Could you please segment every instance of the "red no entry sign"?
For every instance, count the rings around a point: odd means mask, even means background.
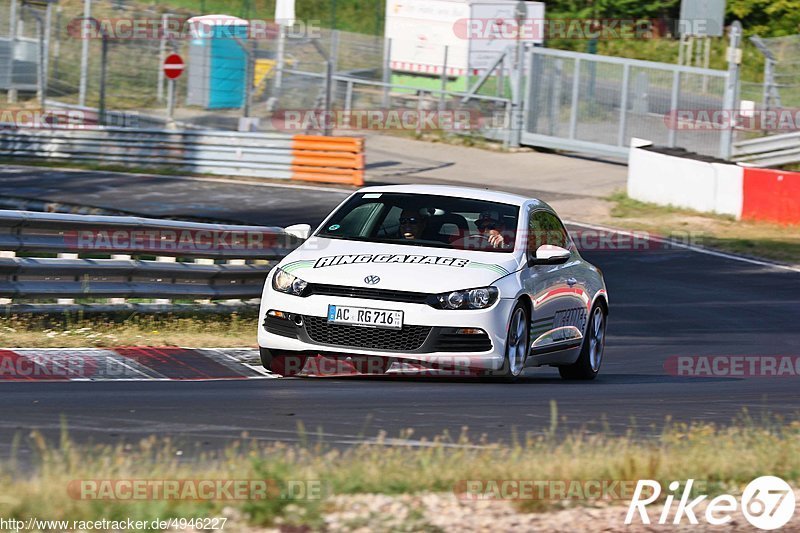
[[[184,62],[180,55],[176,54],[170,54],[164,61],[162,66],[165,76],[170,79],[176,79],[181,76],[185,68]]]

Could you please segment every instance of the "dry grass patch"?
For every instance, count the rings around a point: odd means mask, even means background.
[[[301,431],[301,445],[265,444],[242,440],[221,453],[211,454],[178,449],[173,442],[150,438],[132,445],[102,446],[79,446],[70,441],[65,430],[60,443],[48,443],[37,433],[29,437],[38,457],[31,466],[19,467],[13,459],[0,462],[0,509],[5,517],[24,519],[30,516],[76,520],[137,517],[144,520],[173,517],[229,516],[253,525],[292,525],[320,529],[327,514],[340,509],[342,494],[450,494],[466,480],[621,480],[656,479],[663,483],[691,478],[705,482],[703,494],[737,493],[753,478],[767,474],[779,476],[791,483],[800,481],[800,422],[770,418],[756,422],[745,416],[731,426],[668,424],[659,436],[647,438],[635,435],[617,436],[579,432],[564,434],[553,427],[544,434],[520,436],[518,442],[499,444],[470,436],[466,429],[457,437],[445,435],[416,447],[392,444],[390,439],[380,438],[377,442],[337,450]],[[84,500],[72,498],[66,489],[72,481],[87,480],[149,479],[154,480],[187,479],[267,479],[281,488],[294,481],[320,482],[323,497],[295,499],[283,496],[244,501]],[[518,512],[542,512],[568,506],[593,506],[596,502],[586,500],[569,503],[532,500],[514,503]],[[408,519],[419,522],[418,515]]]
[[[77,316],[69,314],[55,316],[19,315],[0,317],[0,337],[3,347],[24,348],[59,348],[141,346],[224,347],[252,347],[257,345],[257,312],[253,310],[240,313],[224,314],[208,314],[198,313],[186,315],[129,315]]]
[[[609,219],[602,222],[618,227],[654,233],[666,237],[674,237],[681,242],[689,241],[694,244],[729,252],[768,259],[800,266],[800,226],[784,225],[762,222],[736,221],[733,217],[707,214],[681,208],[660,206],[631,199],[624,193],[616,193],[608,199],[615,203],[611,210]]]

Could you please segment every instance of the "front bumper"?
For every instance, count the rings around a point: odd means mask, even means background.
[[[497,371],[503,364],[508,321],[515,302],[510,299],[499,299],[492,307],[482,310],[441,310],[422,304],[359,298],[315,295],[300,297],[280,293],[267,287],[262,298],[259,322],[258,341],[260,346],[275,352],[309,352],[380,356],[447,366],[467,366]],[[403,331],[389,330],[327,324],[328,305],[363,307],[403,311]],[[270,309],[292,314],[292,320],[268,318],[267,313]],[[457,330],[467,328],[484,330],[485,336],[473,336],[459,335]],[[269,332],[265,326],[265,320],[269,325]]]

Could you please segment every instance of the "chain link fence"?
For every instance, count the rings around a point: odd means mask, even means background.
[[[458,116],[469,125],[458,124],[452,131],[514,143],[521,129],[523,144],[602,154],[624,155],[633,136],[711,156],[721,155],[725,140],[720,130],[684,130],[669,122],[669,113],[682,109],[714,111],[725,108],[727,72],[534,47],[528,49],[524,82],[516,84],[513,50],[484,77],[480,71],[461,75],[441,74],[446,64],[429,74],[401,72],[390,63],[391,42],[381,37],[323,29],[311,23],[282,30],[267,21],[250,21],[250,31],[224,40],[225,44],[208,56],[210,45],[186,30],[185,22],[197,13],[190,11],[174,12],[122,0],[92,0],[91,16],[117,31],[105,39],[100,24],[84,39],[83,2],[69,1],[53,7],[51,30],[45,37],[49,56],[46,92],[50,104],[113,111],[104,117],[111,125],[165,126],[173,119],[184,127],[318,133],[327,129],[397,129],[422,131],[443,123],[420,124],[421,116]],[[175,52],[188,63],[188,71],[174,83],[174,106],[170,112],[170,87],[160,68],[166,55]],[[29,14],[23,16],[17,38],[35,42],[38,35]],[[340,118],[354,112],[383,114],[376,123],[348,122]],[[0,0],[0,30],[8,28],[13,0]],[[144,24],[145,30],[121,36],[118,22]],[[792,62],[792,43],[770,40],[786,54],[785,62]],[[416,116],[417,127],[403,123],[404,114]],[[83,49],[88,48],[88,64],[82,69]],[[390,111],[401,124],[387,124]],[[447,57],[443,44],[435,57]],[[290,110],[302,120],[287,120]],[[252,31],[257,23],[263,32]],[[525,88],[516,96],[516,86]],[[524,108],[522,119],[515,113]]]
[[[727,72],[540,48],[535,48],[532,55],[532,76],[529,88],[526,125],[523,142],[561,149],[588,149],[612,155],[626,155],[631,137],[642,138],[664,146],[682,148],[704,155],[719,156],[723,141],[721,129],[699,130],[682,129],[672,118],[675,111],[707,111],[710,117],[716,111],[724,109],[724,97]]]
[[[431,88],[431,79],[423,80],[422,87],[394,84],[387,61],[387,41],[382,37],[325,29],[310,21],[285,30],[285,39],[280,38],[281,29],[270,21],[250,20],[251,30],[228,39],[211,53],[203,48],[210,48],[208,35],[198,40],[185,22],[197,14],[189,10],[177,13],[116,0],[92,0],[91,18],[102,23],[90,26],[87,36],[82,2],[67,2],[55,9],[52,27],[47,95],[51,104],[111,110],[105,120],[121,114],[125,121],[114,125],[151,125],[169,123],[169,84],[160,68],[166,55],[177,52],[188,64],[188,71],[175,82],[173,118],[183,126],[234,130],[239,129],[286,130],[285,110],[319,113],[328,108],[335,113],[354,110],[367,112],[393,110],[464,110],[479,118],[482,130],[502,130],[509,98],[478,94],[468,102],[462,102],[463,94],[453,91],[441,92]],[[303,132],[318,133],[321,127],[312,121]],[[88,63],[83,70],[81,60],[84,48],[88,46]],[[113,34],[104,39],[100,28],[110,28]],[[4,0],[1,12],[8,14],[10,0]],[[145,25],[147,30],[136,32],[134,24]],[[329,65],[332,72],[331,82],[326,81]],[[279,68],[279,58],[283,56],[283,68]]]
[[[800,107],[800,34],[780,37],[766,38],[755,36],[750,39],[765,57],[765,66],[763,83],[742,83],[742,97],[754,101],[760,108],[767,109]]]
[[[39,26],[43,22],[44,10],[30,7],[24,7],[18,3],[12,7],[11,0],[3,0],[0,4],[0,89],[12,92],[12,96],[17,91],[24,91],[33,92],[37,90],[39,79],[38,67],[42,50],[40,43],[43,42],[46,49],[46,37],[44,29]]]

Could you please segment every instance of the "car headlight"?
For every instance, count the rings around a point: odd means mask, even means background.
[[[483,287],[478,288],[448,292],[434,295],[429,299],[428,304],[439,309],[446,309],[450,310],[461,309],[484,309],[489,307],[494,304],[498,297],[499,292],[496,287]]]
[[[277,270],[272,280],[272,285],[273,289],[279,292],[300,296],[305,290],[307,286],[307,282],[277,267]]]

